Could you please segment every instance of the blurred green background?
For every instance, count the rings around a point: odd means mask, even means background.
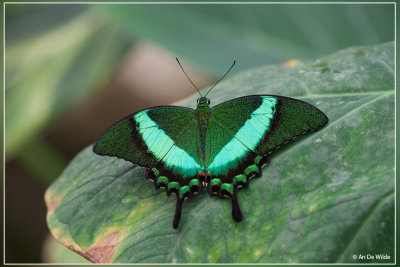
[[[179,57],[189,75],[199,88],[209,85],[223,74],[235,58],[238,62],[232,72],[238,72],[262,65],[279,64],[293,59],[311,60],[349,46],[376,44],[394,40],[394,4],[326,4],[186,5],[103,4],[99,5],[77,4],[5,4],[5,152],[6,157],[5,206],[5,249],[6,263],[41,262],[83,262],[80,257],[63,249],[49,236],[45,220],[46,210],[43,199],[44,190],[60,173],[73,156],[85,147],[93,143],[105,128],[122,117],[146,107],[171,103],[195,93],[194,89],[184,76],[174,58]]]

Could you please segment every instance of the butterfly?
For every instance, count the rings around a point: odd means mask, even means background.
[[[210,108],[210,99],[206,96],[216,84],[224,78],[234,65],[235,61],[227,72],[203,96],[188,76],[177,59],[179,64],[186,76],[200,94],[196,109],[178,106],[159,106],[146,109],[127,116],[110,126],[98,139],[92,149],[97,154],[121,158],[146,168],[145,177],[153,181],[156,189],[164,188],[167,195],[176,194],[176,205],[172,228],[178,228],[183,201],[204,190],[212,194],[229,197],[232,203],[232,218],[239,223],[243,218],[237,197],[237,188],[247,187],[251,178],[261,176],[262,168],[270,162],[270,154],[276,149],[300,136],[323,127],[328,121],[328,117],[317,108],[303,101],[283,96],[273,95],[253,95],[236,98]]]

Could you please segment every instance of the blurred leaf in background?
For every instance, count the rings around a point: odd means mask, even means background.
[[[6,12],[6,120],[5,124],[6,134],[6,157],[12,156],[38,135],[43,128],[73,106],[87,97],[107,81],[128,48],[130,43],[119,34],[117,29],[111,26],[89,6],[83,5],[6,5]]]
[[[310,59],[334,52],[340,49],[350,46],[368,44],[375,44],[394,40],[394,12],[393,5],[362,4],[294,4],[290,5],[268,4],[253,4],[249,5],[237,4],[189,5],[138,5],[102,5],[96,6],[132,38],[140,38],[155,42],[175,53],[188,59],[218,76],[222,69],[234,59],[238,60],[238,65],[233,72],[261,65],[279,63],[291,59]]]

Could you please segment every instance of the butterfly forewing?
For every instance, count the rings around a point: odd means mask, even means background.
[[[241,99],[238,101],[227,101],[213,108],[208,124],[206,143],[206,164],[207,170],[212,176],[224,179],[229,175],[238,170],[238,168],[248,155],[253,151],[253,147],[247,143],[247,139],[237,137],[242,134],[241,129],[250,121],[252,112],[261,104],[260,99]],[[254,134],[254,132],[250,132],[250,134]],[[255,131],[259,131],[257,128]]]
[[[98,139],[93,147],[94,152],[100,155],[115,156],[126,160],[144,167],[150,167],[157,163],[156,159],[148,150],[144,141],[141,137],[136,125],[134,118],[134,114],[131,114],[109,127]]]
[[[261,166],[268,161],[267,155],[271,151],[298,136],[322,127],[327,122],[327,118],[321,111],[309,104],[298,100],[279,96],[259,95],[236,98],[213,107],[207,133],[206,146],[207,150],[206,161],[207,171],[211,174],[211,178],[226,184],[224,188],[233,188],[237,185],[246,185],[250,176],[261,174]],[[225,190],[224,194],[230,194],[229,190]]]
[[[98,140],[94,147],[94,151],[99,154],[119,157],[148,168],[153,171],[156,177],[164,176],[159,182],[167,185],[172,182],[177,182],[180,186],[189,184],[191,178],[197,177],[198,172],[204,168],[202,166],[201,153],[199,153],[199,140],[196,120],[192,109],[182,107],[164,106],[144,110],[131,115],[110,127]]]

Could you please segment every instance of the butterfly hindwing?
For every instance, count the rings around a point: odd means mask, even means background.
[[[223,195],[232,196],[237,186],[247,186],[250,177],[261,175],[261,167],[269,161],[268,153],[298,136],[319,128],[326,124],[328,119],[322,112],[313,106],[302,101],[286,97],[267,95],[256,95],[238,98],[219,104],[213,108],[209,122],[205,150],[210,153],[206,156],[206,167],[211,176],[211,192],[215,192]]]

